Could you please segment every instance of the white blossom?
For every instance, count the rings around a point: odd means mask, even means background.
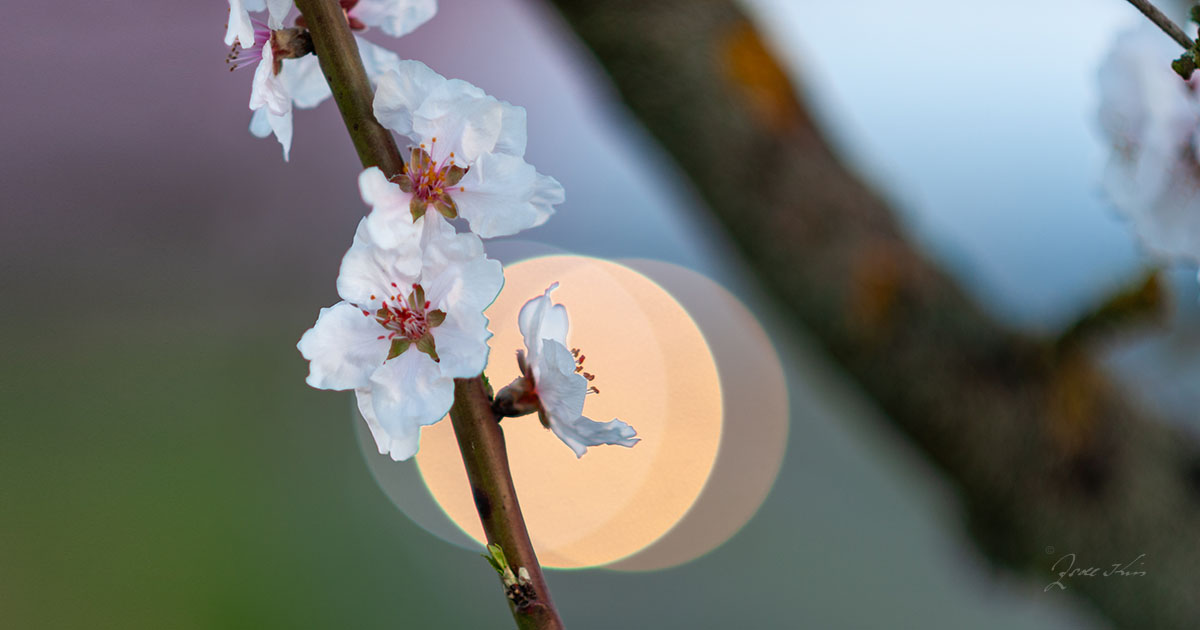
[[[1185,82],[1169,65],[1182,51],[1178,45],[1152,25],[1144,23],[1120,33],[1099,71],[1100,102],[1099,115],[1101,126],[1114,148],[1104,174],[1104,189],[1115,206],[1129,219],[1143,244],[1155,255],[1170,260],[1200,261],[1200,163],[1197,152],[1200,147],[1200,101],[1197,97],[1197,77]]]
[[[410,225],[412,238],[400,239],[394,247],[382,247],[372,239],[362,220],[352,245],[343,260],[336,287],[343,301],[322,310],[314,327],[302,335],[297,347],[310,364],[308,384],[319,389],[354,390],[360,410],[380,450],[398,461],[410,458],[418,450],[420,427],[435,423],[447,413],[453,401],[453,379],[478,376],[487,362],[489,333],[483,310],[494,300],[504,280],[499,262],[484,258],[482,242],[474,234],[456,234],[452,226],[444,223],[427,230],[420,222]]]
[[[404,60],[380,79],[373,107],[379,122],[414,142],[405,172],[392,180],[403,194],[392,196],[393,203],[378,206],[369,221],[370,230],[387,230],[385,222],[417,220],[430,208],[447,218],[464,217],[473,232],[485,238],[508,235],[543,224],[564,199],[563,187],[553,178],[539,173],[523,159],[526,143],[526,110],[498,100],[465,81],[444,78],[418,61]]]
[[[232,70],[256,64],[249,108],[253,111],[250,124],[250,132],[261,139],[274,134],[282,147],[285,161],[289,158],[293,129],[292,107],[313,108],[331,96],[331,91],[321,71],[316,57],[292,45],[301,30],[282,28],[282,22],[293,6],[292,0],[230,0],[230,15],[225,42],[234,47],[227,59]],[[355,30],[377,25],[390,35],[401,36],[417,28],[436,13],[436,0],[342,0],[341,4],[349,22]],[[374,85],[385,72],[398,64],[399,56],[356,35],[356,42],[369,80]],[[251,18],[249,13],[268,10],[268,23]],[[303,28],[302,16],[296,25]]]
[[[580,458],[586,453],[587,447],[607,444],[631,447],[639,441],[633,427],[617,419],[606,422],[596,422],[582,415],[586,396],[599,391],[588,384],[594,377],[583,370],[584,357],[579,350],[567,350],[568,317],[565,307],[552,301],[551,292],[558,286],[556,282],[542,295],[527,302],[519,312],[518,323],[525,342],[526,354],[519,359],[524,378],[531,387],[517,396],[535,396],[537,411],[542,422]]]

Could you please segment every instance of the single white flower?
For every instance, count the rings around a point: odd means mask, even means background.
[[[1138,25],[1119,34],[1099,71],[1100,102],[1099,115],[1101,126],[1114,148],[1104,175],[1104,189],[1115,206],[1129,219],[1143,244],[1157,256],[1173,260],[1200,261],[1200,101],[1197,97],[1198,77],[1186,82],[1170,68],[1170,62],[1181,53],[1178,45],[1149,23]]]
[[[527,302],[519,313],[518,322],[526,348],[524,353],[518,352],[518,363],[523,375],[501,391],[495,403],[504,415],[522,415],[536,410],[540,420],[580,458],[586,453],[587,447],[609,444],[631,447],[639,441],[633,427],[617,419],[606,422],[596,422],[582,415],[587,394],[600,392],[589,384],[594,377],[583,370],[584,357],[578,349],[567,350],[568,317],[565,307],[552,301],[551,292],[558,286],[556,282],[542,295]]]
[[[307,384],[320,389],[355,390],[360,410],[380,450],[398,461],[410,458],[418,450],[420,427],[435,423],[447,413],[453,401],[453,379],[478,376],[486,364],[490,337],[483,311],[495,298],[504,280],[499,262],[484,258],[482,242],[473,234],[456,234],[448,223],[427,230],[419,223],[411,225],[412,237],[396,248],[381,248],[366,231],[364,218],[342,263],[338,278],[338,292],[343,301],[322,310],[315,325],[303,335],[296,347],[311,364]]]
[[[498,100],[465,81],[444,78],[418,61],[403,60],[380,79],[374,102],[374,112],[380,123],[414,142],[404,173],[392,179],[401,192],[389,205],[378,205],[369,222],[370,230],[387,230],[385,222],[417,220],[430,209],[449,219],[462,215],[475,233],[484,238],[508,235],[543,224],[564,199],[563,187],[553,178],[539,173],[523,159],[526,143],[526,110]]]

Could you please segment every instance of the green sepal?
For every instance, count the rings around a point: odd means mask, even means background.
[[[395,337],[392,341],[388,355],[387,360],[392,359],[400,355],[408,349],[412,343],[412,341],[404,337]]]
[[[1171,68],[1181,77],[1185,80],[1189,80],[1197,67],[1196,59],[1194,51],[1187,51],[1177,59],[1171,62]]]
[[[427,203],[415,197],[410,202],[410,213],[414,222],[424,216],[427,209]]]
[[[441,325],[446,320],[446,312],[439,310],[433,310],[426,313],[426,320],[428,327],[433,328]]]
[[[453,186],[459,183],[468,170],[468,168],[464,168],[453,164],[445,173],[445,186]]]
[[[407,175],[399,175],[394,180],[394,181],[404,193],[412,193],[414,189],[412,179]]]
[[[416,346],[419,351],[427,354],[436,362],[441,362],[436,351],[434,338],[431,333],[427,331],[421,338],[416,341]]]
[[[458,211],[457,206],[453,199],[448,195],[442,194],[433,204],[435,209],[447,219],[454,219],[458,217]]]

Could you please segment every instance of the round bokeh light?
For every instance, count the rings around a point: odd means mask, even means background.
[[[617,416],[635,427],[642,442],[631,448],[615,446],[592,447],[580,460],[532,415],[503,421],[510,463],[525,518],[540,560],[546,567],[575,568],[608,564],[646,548],[679,522],[702,491],[715,461],[721,436],[722,400],[717,368],[703,335],[688,313],[669,293],[640,273],[617,263],[577,256],[552,256],[523,261],[506,267],[504,290],[487,312],[494,335],[487,375],[497,390],[519,375],[514,351],[524,347],[515,318],[522,305],[554,282],[560,283],[553,299],[567,307],[570,320],[569,347],[580,348],[600,393],[588,396],[584,414],[600,422]],[[477,541],[485,540],[449,421],[423,429],[417,465],[433,497],[460,528]]]

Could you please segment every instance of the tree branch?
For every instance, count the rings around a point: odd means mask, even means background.
[[[1194,43],[1178,25],[1147,0],[1128,0],[1130,4],[1136,7],[1151,21],[1178,43],[1186,50],[1191,50]]]
[[[517,627],[523,630],[559,630],[563,624],[554,606],[525,525],[511,477],[502,431],[491,409],[491,399],[479,377],[455,380],[455,399],[450,415],[481,521],[489,543],[501,546],[515,571],[521,567],[528,571],[534,594],[517,603],[510,598],[509,603]],[[311,33],[315,51],[363,167],[379,166],[387,177],[399,174],[404,164],[391,133],[377,122],[373,114],[373,94],[345,15],[336,0],[295,0]]]
[[[1041,588],[1056,578],[1050,568],[1063,554],[1076,553],[1078,567],[1140,561],[1144,576],[1069,580],[1069,594],[1081,594],[1122,627],[1195,629],[1200,610],[1196,589],[1200,552],[1200,460],[1194,442],[1136,407],[1079,345],[1017,334],[992,320],[907,241],[890,208],[836,158],[785,72],[733,0],[555,0],[555,4],[607,71],[630,109],[682,168],[765,285],[879,405],[895,425],[954,481],[973,539],[994,562],[1028,572]],[[1092,338],[1101,327],[1082,323],[1072,338]]]

